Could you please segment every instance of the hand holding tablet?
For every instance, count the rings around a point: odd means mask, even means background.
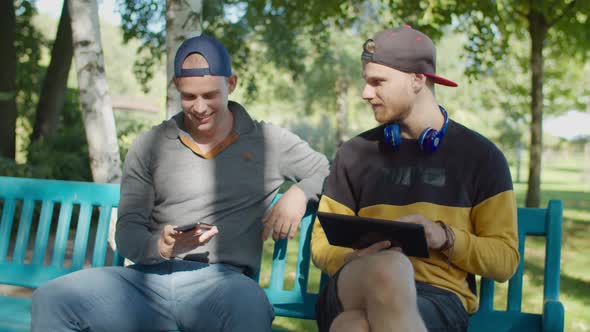
[[[327,237],[328,241],[331,245],[360,249],[365,248],[377,242],[387,240],[391,242],[393,246],[400,247],[405,254],[409,256],[422,257],[429,258],[429,252],[423,225],[411,223],[370,218],[365,217],[344,215],[322,212],[318,212],[317,216]]]

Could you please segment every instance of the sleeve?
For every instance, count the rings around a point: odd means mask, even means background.
[[[330,174],[327,178],[325,192],[320,201],[319,207],[318,211],[348,215],[355,215],[355,211],[354,196],[345,167],[341,161],[341,149],[338,153],[332,166]],[[344,263],[344,256],[348,253],[352,252],[352,249],[330,245],[318,219],[316,220],[313,227],[311,243],[311,253],[314,264],[324,272],[333,275]]]
[[[517,226],[517,207],[509,169],[506,160],[501,152],[496,148],[474,179],[476,200],[470,216],[473,227],[473,233],[452,226],[455,237],[455,242],[451,256],[452,263],[465,271],[502,282],[508,280],[515,272],[519,262]],[[449,255],[448,250],[444,253]]]
[[[318,201],[323,188],[324,181],[329,172],[329,163],[326,157],[322,154],[312,149],[309,144],[294,134],[285,129],[276,127],[278,131],[279,139],[279,150],[280,155],[279,160],[279,167],[281,175],[285,178],[293,182],[304,192],[307,199],[310,200]]]
[[[166,260],[161,256],[157,243],[160,235],[159,230],[150,218],[154,204],[155,195],[152,180],[152,176],[149,170],[151,141],[144,135],[139,136],[129,149],[124,165],[121,186],[121,193],[115,239],[120,254],[136,263],[143,264],[154,264]]]

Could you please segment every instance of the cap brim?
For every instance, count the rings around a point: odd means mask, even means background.
[[[452,87],[456,87],[459,85],[458,84],[452,81],[436,75],[432,73],[424,73],[424,75],[429,76],[427,77],[431,78],[434,83]]]

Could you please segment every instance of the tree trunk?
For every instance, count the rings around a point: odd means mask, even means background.
[[[122,174],[115,122],[105,72],[101,41],[98,8],[96,0],[69,0],[73,45],[80,96],[80,102],[89,149],[90,165],[94,182],[106,183],[116,183],[120,182]],[[110,219],[108,241],[111,248],[116,250],[115,234],[117,210],[113,209]]]
[[[72,34],[68,4],[68,0],[64,0],[61,16],[55,40],[52,49],[51,59],[46,73],[37,108],[33,131],[31,138],[31,142],[39,141],[54,135],[58,126],[60,114],[63,108],[67,86],[68,76],[71,65],[73,53]]]
[[[16,75],[17,59],[15,43],[16,33],[16,19],[15,15],[14,4],[12,0],[0,1],[0,157],[4,157],[13,160],[15,159],[16,149],[16,121],[17,117],[16,98]]]
[[[346,138],[345,133],[348,126],[348,95],[349,85],[347,79],[339,75],[336,82],[337,113],[336,116],[336,134],[337,142],[338,146],[345,142]]]
[[[115,123],[106,79],[100,33],[97,0],[69,0],[69,7],[71,17],[73,40],[73,45],[80,96],[80,102],[88,145],[92,175],[95,182],[102,182],[115,183],[120,181],[122,175]]]
[[[185,39],[196,36],[201,35],[202,9],[202,0],[167,0],[166,9],[166,38],[167,60],[167,90],[166,117],[169,118],[181,110],[179,94],[174,85],[173,81],[174,69],[173,70],[174,57],[179,46]]]
[[[529,167],[528,188],[526,198],[526,207],[539,207],[540,201],[540,189],[541,171],[542,151],[543,147],[542,140],[543,93],[543,78],[544,74],[543,59],[543,44],[546,38],[548,28],[546,20],[542,12],[534,8],[532,8],[529,14],[529,31],[531,39],[531,67],[532,73],[531,96],[531,131],[530,150]]]

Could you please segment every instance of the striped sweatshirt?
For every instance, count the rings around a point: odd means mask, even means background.
[[[450,119],[448,129],[439,149],[433,153],[421,151],[414,140],[405,140],[397,151],[385,144],[382,125],[355,137],[341,146],[332,166],[320,204],[319,211],[392,220],[405,215],[419,213],[431,220],[441,220],[451,227],[456,236],[450,267],[447,262],[449,251],[430,250],[430,258],[410,258],[415,271],[415,279],[456,293],[469,313],[477,311],[477,300],[467,281],[468,274],[481,275],[501,282],[510,278],[515,271],[519,261],[515,198],[508,166],[505,157],[495,145],[479,134]],[[344,264],[344,257],[351,249],[329,245],[320,223],[316,221],[313,230],[311,247],[313,262],[326,273],[333,274]]]

